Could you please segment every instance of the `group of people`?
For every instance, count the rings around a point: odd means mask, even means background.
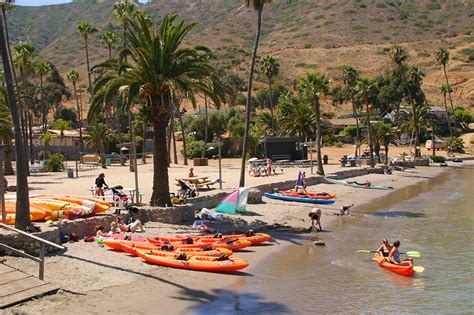
[[[400,257],[400,255],[399,248],[401,244],[399,240],[395,240],[392,246],[387,239],[384,239],[381,244],[377,251],[381,256],[385,257],[385,259],[393,264],[399,265],[400,264],[413,264],[411,257],[407,259],[402,261]]]

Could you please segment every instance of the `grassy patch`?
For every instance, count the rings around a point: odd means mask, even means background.
[[[320,14],[315,16],[314,15],[313,20],[320,20],[325,18],[325,15],[324,14]]]
[[[429,10],[441,10],[441,5],[440,3],[436,3],[432,2],[433,3],[428,3],[426,4],[426,8]]]
[[[312,44],[307,43],[307,44],[304,45],[305,50],[306,49],[308,49],[312,48]]]

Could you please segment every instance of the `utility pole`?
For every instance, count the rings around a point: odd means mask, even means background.
[[[5,190],[4,183],[3,177],[4,179],[4,168],[3,164],[4,160],[4,149],[3,151],[4,146],[3,143],[0,143],[0,204],[2,215],[2,221],[5,225],[6,223],[6,214],[5,203],[4,194]]]

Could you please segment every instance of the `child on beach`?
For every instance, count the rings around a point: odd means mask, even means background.
[[[339,213],[335,213],[335,215],[337,215],[342,216],[347,214],[348,216],[350,213],[350,208],[351,208],[355,205],[353,204],[347,204],[343,205],[340,209],[340,212]]]
[[[315,208],[311,210],[308,215],[311,219],[311,225],[309,229],[310,230],[311,230],[316,227],[316,225],[317,223],[319,227],[319,231],[322,231],[321,223],[320,222],[321,214],[322,214],[320,209],[319,208]]]
[[[193,171],[193,168],[190,168],[188,176],[188,178],[196,177],[196,176]]]

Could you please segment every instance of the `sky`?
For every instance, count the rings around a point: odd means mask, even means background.
[[[16,5],[25,6],[36,6],[47,5],[64,3],[73,2],[70,0],[16,0],[15,3]],[[138,1],[141,2],[148,2],[146,1]]]

